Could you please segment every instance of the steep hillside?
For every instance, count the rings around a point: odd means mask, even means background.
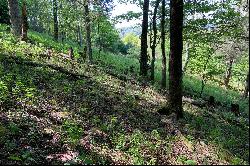
[[[166,102],[165,92],[158,92],[155,87],[139,82],[135,78],[132,73],[125,75],[122,70],[116,70],[116,65],[109,66],[95,55],[97,60],[94,65],[88,66],[82,61],[72,61],[62,57],[61,52],[65,52],[70,44],[57,44],[44,35],[33,32],[29,33],[30,43],[20,42],[7,32],[6,26],[1,26],[0,33],[0,164],[187,164],[191,165],[198,164],[249,164],[249,124],[248,119],[241,117],[235,117],[225,106],[206,107],[201,108],[184,101],[184,119],[177,121],[172,114],[168,116],[161,116],[157,112]],[[50,59],[46,57],[47,47],[52,47],[52,54]]]

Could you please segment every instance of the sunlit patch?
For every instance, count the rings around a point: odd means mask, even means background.
[[[43,163],[44,157],[49,164],[57,163],[68,164],[72,163],[85,164],[149,164],[153,165],[170,164],[188,164],[192,165],[199,164],[245,164],[249,155],[248,131],[249,127],[249,119],[245,118],[249,113],[245,113],[243,117],[236,117],[224,107],[208,108],[201,108],[192,104],[184,102],[184,118],[178,121],[174,118],[161,116],[156,113],[159,108],[167,102],[167,91],[157,91],[157,84],[161,74],[156,72],[157,79],[154,86],[140,83],[138,79],[139,63],[138,59],[101,52],[99,58],[93,49],[96,64],[92,65],[72,62],[76,65],[81,65],[81,69],[77,67],[73,69],[69,60],[66,64],[57,56],[60,52],[64,52],[69,45],[55,42],[47,35],[30,31],[30,35],[35,44],[20,42],[11,35],[0,32],[0,50],[6,54],[0,54],[0,130],[1,162],[29,164],[38,162]],[[225,97],[236,102],[237,94],[226,93],[218,88],[207,86],[206,94],[212,93],[223,101]],[[188,79],[185,76],[184,81],[185,86],[184,91],[193,94],[199,88],[200,80]],[[85,79],[75,79],[52,68],[47,64],[53,64],[68,71],[89,76]],[[45,51],[47,46],[52,46],[54,57],[49,61],[39,55]],[[18,79],[13,85],[9,84],[15,74]],[[34,62],[42,65],[40,67],[28,66]],[[27,65],[14,63],[23,60],[27,61]],[[132,64],[134,69],[133,73],[128,70]],[[248,111],[248,103],[245,102],[244,108]],[[10,58],[18,56],[17,61]],[[160,71],[159,65],[155,67]],[[204,101],[196,99],[199,103]]]
[[[64,153],[53,154],[46,156],[46,159],[52,161],[52,160],[56,160],[64,162],[71,161],[73,160],[79,155],[78,152],[70,151],[68,151]]]

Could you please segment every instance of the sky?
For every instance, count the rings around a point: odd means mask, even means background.
[[[128,11],[141,12],[141,9],[134,4],[120,4],[116,1],[119,1],[117,0],[114,1],[115,6],[116,6],[112,12],[112,17],[116,17],[115,16],[127,13]],[[116,28],[120,28],[129,27],[134,25],[138,23],[141,23],[141,20],[139,19],[137,20],[132,20],[128,22],[129,21],[123,20],[122,23],[119,23],[115,25]]]

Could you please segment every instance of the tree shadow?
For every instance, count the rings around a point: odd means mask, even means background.
[[[213,145],[217,147],[218,151],[218,155],[231,163],[233,162],[244,163],[239,160],[243,160],[249,163],[249,130],[248,132],[249,126],[245,128],[230,123],[226,120],[219,116],[211,116],[212,114],[217,115],[223,110],[215,109],[209,109],[207,108],[203,109],[196,107],[196,110],[189,110],[195,107],[193,106],[189,107],[184,113],[185,118],[181,120],[178,127],[182,134],[187,138],[191,140],[196,140],[204,143],[208,145]],[[238,159],[234,158],[233,156],[237,157]]]
[[[128,135],[132,135],[137,131],[142,132],[144,136],[151,135],[153,131],[158,131],[161,140],[165,140],[166,137],[175,137],[175,131],[177,127],[184,137],[192,136],[195,140],[206,140],[217,144],[226,149],[240,158],[247,160],[248,154],[243,155],[248,148],[242,145],[248,142],[249,133],[236,127],[208,117],[197,116],[185,111],[186,118],[170,129],[166,129],[166,123],[162,122],[162,117],[156,111],[162,102],[150,102],[143,96],[133,93],[133,90],[144,91],[145,87],[135,86],[134,88],[132,83],[125,83],[115,78],[105,79],[103,80],[98,78],[110,76],[100,75],[95,77],[83,79],[73,78],[69,75],[60,73],[43,66],[35,67],[20,65],[14,63],[0,58],[1,65],[4,66],[3,74],[0,75],[4,82],[9,83],[12,78],[13,85],[8,89],[16,89],[16,87],[24,87],[16,94],[12,92],[9,95],[8,102],[13,104],[6,106],[4,102],[0,106],[3,115],[0,119],[1,124],[8,132],[5,137],[0,137],[11,139],[7,145],[6,141],[0,142],[3,149],[1,163],[9,163],[13,162],[20,163],[24,162],[29,163],[45,163],[47,164],[71,161],[74,157],[73,152],[77,152],[78,156],[85,156],[84,160],[95,163],[120,163],[108,157],[109,155],[101,153],[100,149],[91,146],[93,140],[98,146],[107,145],[108,149],[107,154],[111,149],[115,150],[116,143],[111,142],[121,134]],[[84,144],[84,148],[71,142],[66,142],[79,133],[79,141],[87,139],[87,143]],[[34,161],[29,158],[21,155],[17,158],[11,156],[5,152],[16,155],[26,153],[36,157]],[[236,142],[228,142],[226,139],[235,138],[239,135],[243,144],[238,138]],[[10,127],[13,122],[19,131],[13,135],[13,129]],[[32,96],[27,96],[27,89],[34,88],[35,90],[31,92]],[[71,129],[76,126],[76,130],[81,129],[84,132],[72,132]],[[99,159],[95,162],[91,155]],[[10,112],[15,115],[11,119]],[[121,150],[120,152],[127,152],[127,150]],[[14,144],[11,149],[9,144]],[[63,157],[68,155],[68,160]],[[155,138],[149,138],[150,142]],[[67,125],[69,129],[63,127]],[[233,149],[237,146],[238,150]],[[67,153],[72,151],[71,155]],[[47,128],[47,132],[43,131]],[[100,131],[105,134],[100,134]],[[187,133],[187,126],[189,126]],[[94,139],[89,140],[90,137]],[[90,148],[86,147],[88,144]]]

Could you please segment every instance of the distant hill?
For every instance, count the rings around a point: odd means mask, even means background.
[[[132,26],[130,27],[118,28],[119,33],[120,31],[120,36],[123,37],[128,33],[132,33],[131,32],[139,36],[141,35],[141,27],[139,26]]]

